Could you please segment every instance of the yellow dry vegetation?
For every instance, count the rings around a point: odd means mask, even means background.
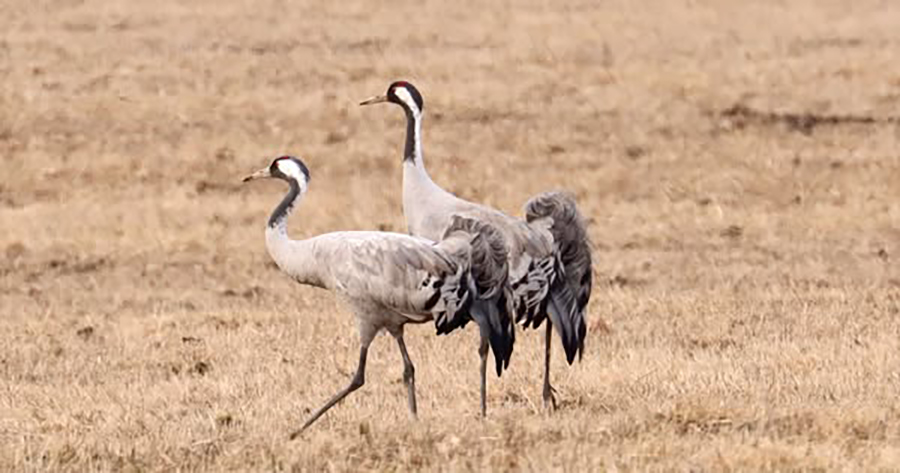
[[[546,1],[238,1],[12,0],[0,10],[0,470],[197,471],[522,470],[526,471],[671,470],[893,470],[900,465],[900,20],[895,4],[879,1]],[[584,361],[566,367],[556,340],[552,373],[563,406],[551,416],[540,410],[541,334],[521,331],[509,373],[489,379],[489,419],[479,421],[476,330],[438,338],[429,325],[408,329],[407,342],[417,368],[420,420],[408,419],[399,356],[389,338],[377,339],[371,351],[366,385],[294,443],[286,440],[307,414],[348,381],[357,357],[355,323],[345,307],[328,292],[297,286],[270,264],[262,238],[266,218],[284,191],[282,183],[241,186],[239,178],[284,152],[301,155],[312,169],[311,193],[290,224],[294,238],[347,229],[405,230],[400,201],[403,116],[398,108],[355,105],[400,78],[412,80],[426,96],[425,158],[436,181],[466,198],[517,214],[529,195],[556,187],[573,191],[589,220],[597,264]]]

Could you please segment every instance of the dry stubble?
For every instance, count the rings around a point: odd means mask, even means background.
[[[882,2],[653,2],[494,2],[331,2],[88,2],[15,2],[2,7],[0,53],[0,229],[0,469],[308,470],[629,469],[891,469],[900,463],[900,346],[900,206],[898,10]],[[374,344],[367,385],[294,444],[285,435],[350,377],[356,358],[354,322],[328,293],[295,286],[267,262],[261,227],[283,189],[275,185],[239,186],[239,177],[280,152],[300,153],[313,169],[312,193],[291,225],[296,238],[338,229],[404,229],[399,202],[401,113],[391,109],[360,109],[354,104],[398,78],[412,79],[426,95],[426,157],[435,179],[462,196],[515,212],[532,193],[551,188],[570,188],[591,218],[597,261],[591,333],[584,361],[571,368],[554,359],[554,378],[564,404],[555,416],[539,412],[539,334],[521,333],[510,373],[490,383],[490,419],[478,421],[475,334],[436,338],[428,327],[412,328],[408,344],[417,367],[421,420],[413,423],[406,416],[399,356],[385,339]]]

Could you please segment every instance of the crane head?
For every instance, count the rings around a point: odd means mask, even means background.
[[[310,174],[306,165],[299,158],[285,155],[274,159],[270,165],[255,172],[245,177],[242,182],[247,182],[252,180],[268,178],[275,178],[287,181],[295,181],[305,188],[310,179]]]
[[[410,83],[406,81],[396,81],[391,84],[387,90],[386,94],[369,98],[361,102],[360,105],[369,105],[379,103],[386,103],[388,102],[397,104],[404,108],[407,112],[417,115],[421,114],[424,108],[423,98],[417,89]]]

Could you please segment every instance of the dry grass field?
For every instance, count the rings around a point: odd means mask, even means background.
[[[522,470],[526,471],[679,470],[900,470],[900,7],[889,1],[547,1],[368,2],[12,0],[0,10],[0,471],[195,471]],[[372,344],[366,385],[294,443],[286,436],[350,378],[357,358],[356,325],[347,309],[328,292],[297,286],[270,264],[263,242],[264,221],[285,190],[280,182],[240,185],[240,178],[285,152],[305,157],[313,176],[310,194],[290,224],[295,239],[341,229],[405,229],[400,202],[403,115],[397,107],[358,107],[356,103],[401,78],[413,81],[426,96],[425,158],[435,180],[459,195],[517,214],[528,197],[544,189],[569,188],[589,217],[597,264],[585,360],[568,368],[555,339],[553,375],[562,405],[553,415],[540,409],[541,334],[521,331],[509,373],[489,379],[489,418],[478,419],[476,330],[439,338],[428,325],[408,329],[407,342],[417,368],[420,420],[407,416],[399,355],[387,336]]]

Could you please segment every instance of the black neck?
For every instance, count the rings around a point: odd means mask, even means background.
[[[289,190],[283,199],[272,213],[268,222],[268,227],[275,228],[280,225],[285,227],[285,220],[292,210],[298,199],[300,192],[300,187],[298,183],[295,179],[288,180],[289,186]]]
[[[407,127],[405,147],[403,161],[415,161],[416,147],[420,138],[417,134],[416,120],[421,120],[421,116],[417,117],[413,112],[405,107],[403,107],[405,111],[407,119]]]

